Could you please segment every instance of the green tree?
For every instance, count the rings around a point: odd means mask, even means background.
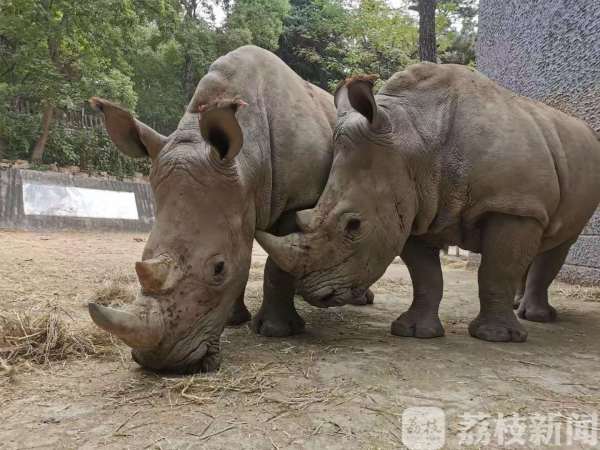
[[[414,19],[407,14],[406,8],[400,9],[393,9],[385,0],[361,0],[358,8],[350,10],[348,37],[350,41],[349,51],[345,59],[348,73],[358,72],[379,74],[381,78],[386,79],[405,66],[414,62],[417,49],[418,30]]]
[[[347,35],[349,26],[349,12],[345,9],[342,0],[292,0],[290,14],[285,18],[283,32],[280,36],[278,54],[286,63],[302,77],[325,89],[329,88],[330,82],[344,78],[346,71],[344,62],[348,49]]]
[[[440,3],[438,9],[438,14],[445,17],[445,23],[440,25],[440,36],[445,45],[439,55],[441,61],[445,63],[452,63],[468,65],[474,65],[475,61],[475,42],[477,30],[478,0],[447,0]],[[441,28],[446,24],[446,28]]]
[[[236,0],[228,9],[227,20],[224,29],[225,36],[226,50],[230,50],[238,46],[251,43],[269,50],[277,50],[279,38],[283,30],[283,22],[291,8],[288,0]]]
[[[420,34],[419,52],[421,60],[436,62],[439,60],[445,63],[474,64],[475,55],[474,50],[478,9],[478,0],[410,0],[409,8],[419,12]]]
[[[10,86],[11,94],[28,99],[40,105],[42,112],[40,132],[31,152],[32,160],[41,160],[48,140],[57,108],[68,108],[79,104],[91,94],[102,95],[116,99],[131,107],[135,106],[136,96],[129,76],[130,68],[124,57],[124,50],[144,11],[137,10],[133,1],[101,0],[90,2],[79,2],[68,0],[0,0],[0,39],[8,51],[3,51],[0,55],[1,66],[7,68],[0,75]]]

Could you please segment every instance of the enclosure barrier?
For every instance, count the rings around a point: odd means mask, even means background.
[[[0,170],[0,228],[26,230],[64,230],[68,229],[87,230],[135,231],[150,231],[154,218],[154,201],[150,185],[145,182],[121,181],[77,175],[7,168]]]

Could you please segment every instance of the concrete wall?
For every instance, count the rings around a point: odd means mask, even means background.
[[[480,0],[479,29],[476,51],[478,69],[507,88],[524,95],[534,98],[587,121],[595,129],[600,132],[600,0]],[[600,285],[600,214],[597,213],[572,249],[560,276],[567,281]]]
[[[31,230],[59,230],[70,229],[87,230],[138,231],[150,231],[154,220],[154,201],[152,192],[148,183],[140,182],[128,182],[58,173],[23,170],[10,168],[0,170],[0,228]],[[37,215],[25,213],[23,197],[23,185],[28,183],[54,186],[72,187],[114,192],[132,192],[135,196],[135,203],[138,219],[127,219],[79,217],[56,215]]]

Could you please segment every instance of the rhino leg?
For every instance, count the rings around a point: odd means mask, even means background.
[[[398,336],[425,338],[444,336],[444,329],[439,319],[438,312],[443,290],[443,280],[440,262],[439,249],[428,246],[418,239],[409,238],[404,248],[401,256],[408,268],[413,286],[413,301],[409,309],[397,318],[391,325],[391,333]]]
[[[469,333],[474,337],[489,341],[504,342],[508,341],[521,342],[526,341],[527,333],[516,317],[513,310],[513,301],[516,288],[538,251],[543,231],[541,226],[535,219],[499,214],[495,214],[490,216],[482,226],[481,252],[482,258],[478,274],[480,305],[480,314],[469,324]]]
[[[279,268],[269,256],[265,265],[263,291],[264,298],[260,309],[254,318],[252,323],[252,327],[255,332],[264,336],[277,337],[283,337],[301,333],[304,329],[305,322],[296,311],[294,304],[295,283],[293,277]]]
[[[235,302],[233,306],[229,317],[227,322],[227,326],[237,326],[242,324],[251,320],[251,314],[244,303],[244,290]]]
[[[569,241],[560,245],[537,256],[534,261],[528,276],[525,292],[517,313],[520,318],[532,321],[543,322],[548,322],[556,320],[556,310],[548,303],[548,288],[558,273],[564,262],[573,241]]]
[[[525,290],[529,268],[528,268],[516,287],[516,292],[513,299],[513,309],[518,309],[521,303],[521,301],[525,292]]]

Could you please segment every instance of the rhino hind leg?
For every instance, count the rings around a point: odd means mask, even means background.
[[[230,315],[227,322],[227,326],[238,326],[247,322],[251,320],[251,313],[247,308],[244,302],[244,291],[235,302],[230,313]]]
[[[499,214],[493,214],[487,218],[482,227],[481,253],[482,259],[478,274],[480,305],[480,314],[468,325],[471,336],[487,341],[502,342],[524,342],[527,337],[527,331],[519,322],[513,310],[513,302],[516,288],[536,255],[540,244],[543,231],[541,226],[535,219]]]
[[[525,291],[517,313],[520,318],[532,321],[541,322],[550,322],[556,320],[557,314],[555,309],[549,304],[548,297],[548,288],[560,270],[568,253],[573,241],[568,241],[537,256],[534,261],[528,275]]]
[[[253,330],[258,334],[271,337],[283,337],[301,333],[304,329],[305,323],[296,310],[294,303],[295,283],[293,277],[279,268],[269,256],[265,265],[263,291],[264,298],[260,309],[253,319],[252,326]]]
[[[398,336],[424,338],[444,336],[444,329],[439,319],[438,313],[443,291],[443,280],[440,262],[439,249],[431,247],[414,238],[409,238],[404,248],[401,256],[408,268],[413,286],[413,301],[409,309],[397,318],[391,325],[391,333]]]

